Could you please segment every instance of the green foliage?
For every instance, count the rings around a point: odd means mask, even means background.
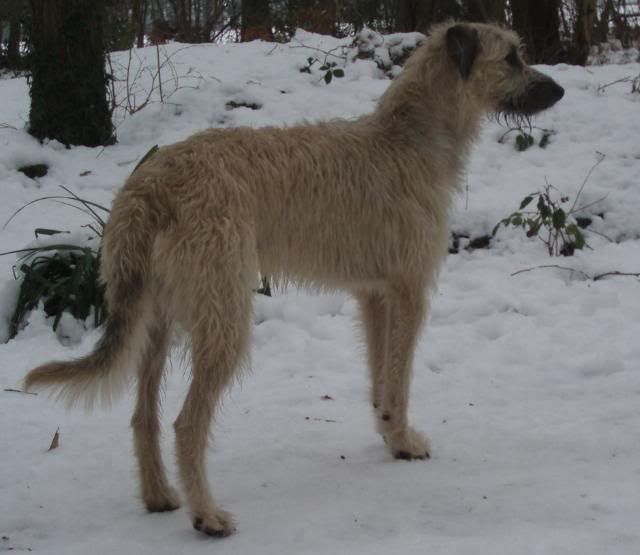
[[[534,140],[533,136],[523,131],[521,131],[517,134],[515,143],[517,150],[521,152],[527,149],[534,144]]]
[[[19,269],[22,275],[17,303],[10,321],[10,339],[16,336],[26,315],[42,301],[46,315],[54,317],[52,330],[56,330],[64,312],[70,312],[76,319],[86,320],[93,312],[93,322],[96,327],[100,325],[105,317],[104,300],[104,287],[99,280],[99,254],[89,248],[82,248],[75,245],[62,243],[22,250],[26,253],[19,261]],[[45,230],[51,234],[65,233],[56,230]]]
[[[46,315],[54,318],[52,329],[56,330],[64,312],[70,312],[76,319],[86,320],[92,313],[94,326],[99,326],[105,318],[104,287],[99,278],[99,250],[86,246],[61,241],[51,244],[47,243],[26,248],[2,253],[0,255],[16,254],[20,255],[15,267],[20,273],[15,277],[21,281],[17,302],[10,323],[10,339],[16,336],[22,325],[26,315],[42,301]],[[98,212],[109,213],[108,209],[100,205],[81,198],[67,188],[62,187],[69,195],[57,195],[38,198],[25,205],[13,214],[7,223],[25,208],[31,204],[45,200],[52,200],[75,208],[91,216],[93,222],[86,225],[98,238],[102,236],[105,222]],[[35,228],[35,237],[61,235],[69,232],[44,228]]]
[[[551,138],[554,134],[554,130],[545,129],[527,125],[528,126],[518,125],[514,127],[511,127],[502,135],[498,141],[500,143],[504,143],[508,135],[513,132],[516,132],[515,143],[515,147],[519,152],[523,152],[537,143],[533,134],[534,129],[539,131],[542,133],[540,138],[537,142],[538,146],[541,148],[545,148],[551,143]]]
[[[307,60],[307,64],[300,69],[300,72],[312,74],[311,68],[316,63],[321,63],[318,69],[324,73],[322,78],[326,84],[330,84],[334,77],[336,78],[340,78],[344,77],[344,70],[337,67],[337,62],[332,62],[326,61],[323,63],[317,58],[309,57]]]
[[[574,216],[579,210],[575,209],[575,204],[569,208],[564,208],[570,199],[566,196],[560,196],[559,200],[553,200],[551,193],[553,187],[547,183],[544,190],[526,196],[521,202],[519,209],[500,221],[493,229],[494,236],[501,225],[507,227],[520,228],[525,232],[527,237],[537,237],[546,245],[550,256],[571,256],[576,249],[581,250],[587,245],[584,235]],[[535,209],[525,209],[535,205]]]

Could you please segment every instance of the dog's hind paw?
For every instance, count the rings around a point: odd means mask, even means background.
[[[210,512],[205,515],[199,515],[194,517],[193,524],[194,529],[213,537],[225,537],[230,535],[236,530],[233,518],[228,512],[219,509],[214,511]]]
[[[402,460],[422,460],[430,458],[430,448],[428,440],[419,432],[409,427],[407,430],[403,432],[385,435],[385,439],[389,446],[394,458]]]
[[[180,507],[180,504],[178,494],[170,487],[168,491],[161,494],[156,494],[145,499],[145,503],[146,507],[149,512],[164,512],[176,510]]]

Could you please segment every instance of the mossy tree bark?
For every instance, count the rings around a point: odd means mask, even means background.
[[[30,0],[32,15],[30,35],[32,48],[30,63],[31,71],[29,133],[42,140],[46,138],[55,139],[66,145],[78,145],[93,146],[112,144],[115,139],[107,93],[108,79],[105,68],[105,47],[103,33],[103,0]]]

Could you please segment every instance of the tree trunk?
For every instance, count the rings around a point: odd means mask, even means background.
[[[469,21],[500,23],[505,23],[506,7],[506,0],[462,0],[463,19]]]
[[[268,0],[243,0],[241,10],[241,41],[245,42],[259,39],[264,40],[272,40],[271,19],[269,4]]]
[[[409,32],[414,31],[427,32],[432,24],[455,18],[460,18],[462,14],[461,6],[457,0],[396,0],[396,13],[394,30],[400,32]]]
[[[564,60],[565,56],[560,39],[560,0],[510,0],[513,28],[519,33],[525,44],[527,57],[530,63],[544,63],[553,64]]]
[[[328,35],[335,35],[338,16],[337,0],[289,0],[289,16],[290,24],[295,28],[302,28],[308,31]]]
[[[134,40],[131,42],[135,43],[138,48],[144,47],[144,41],[148,4],[147,0],[133,0],[131,6],[131,27]]]
[[[595,28],[596,14],[596,0],[575,0],[576,6],[576,19],[574,33],[572,55],[569,61],[574,64],[583,65],[586,63],[590,50],[593,32]]]
[[[32,16],[30,37],[32,46],[31,64],[31,106],[29,120],[29,133],[40,139],[55,139],[66,145],[97,146],[114,143],[114,137],[110,111],[107,99],[107,76],[105,70],[105,49],[103,37],[103,0],[30,0]]]

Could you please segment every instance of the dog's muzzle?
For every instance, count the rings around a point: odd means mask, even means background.
[[[564,95],[564,89],[553,80],[542,73],[535,72],[535,78],[530,81],[523,92],[519,95],[509,99],[500,106],[500,111],[511,114],[529,116],[549,108],[559,101]]]
[[[535,113],[553,106],[557,102],[564,96],[564,89],[550,78],[540,81],[534,81],[527,89],[525,95],[527,99],[525,106],[531,113]]]

